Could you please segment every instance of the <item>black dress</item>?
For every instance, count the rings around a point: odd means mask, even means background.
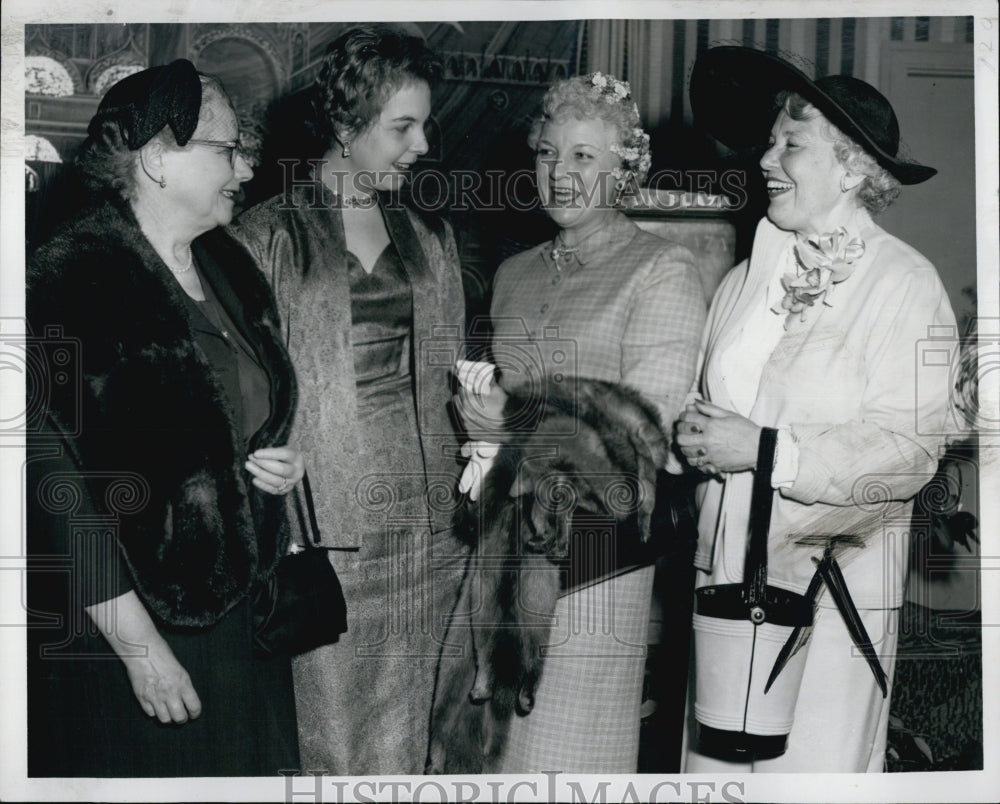
[[[29,776],[160,777],[197,776],[264,776],[299,767],[295,712],[289,658],[258,659],[252,652],[252,606],[246,596],[208,629],[183,629],[157,621],[156,626],[190,677],[202,704],[202,716],[183,724],[163,724],[141,711],[124,667],[82,608],[131,590],[130,574],[114,539],[122,504],[121,479],[90,477],[84,482],[74,455],[72,438],[29,440],[29,543],[32,556],[28,586]],[[215,373],[246,443],[269,414],[268,379],[251,346],[219,304],[209,282],[202,276],[206,302],[187,301],[195,342]]]

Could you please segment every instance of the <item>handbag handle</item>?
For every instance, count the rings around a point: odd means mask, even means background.
[[[321,536],[315,512],[314,503],[308,473],[304,472],[302,480],[302,488],[305,500],[312,538],[315,546],[321,545]]]
[[[774,493],[771,482],[778,430],[764,426],[759,439],[757,460],[752,487],[750,525],[750,537],[747,548],[744,571],[744,596],[751,610],[751,620],[756,623],[763,622],[766,615],[760,604],[763,602],[767,580],[767,545]]]

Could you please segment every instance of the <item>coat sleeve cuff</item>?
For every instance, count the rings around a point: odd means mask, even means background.
[[[774,489],[788,488],[794,483],[798,475],[799,453],[799,447],[789,427],[785,426],[778,428],[775,457],[772,473],[771,484]]]

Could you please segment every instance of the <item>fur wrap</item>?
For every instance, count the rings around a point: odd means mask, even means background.
[[[54,354],[53,346],[70,338],[75,362],[67,366],[70,382],[53,381],[58,365],[48,361],[41,381],[29,389],[29,409],[40,409],[75,445],[78,463],[86,473],[132,472],[142,478],[147,501],[138,511],[122,517],[119,539],[137,591],[156,618],[176,626],[206,626],[215,622],[249,591],[254,580],[270,573],[287,544],[284,498],[256,491],[243,467],[248,452],[213,370],[195,343],[183,292],[141,231],[128,205],[118,199],[101,203],[65,227],[30,259],[27,274],[27,314],[32,333],[46,359]],[[242,247],[218,229],[199,237],[191,246],[205,277],[237,327],[254,347],[271,383],[271,414],[250,442],[249,449],[286,444],[297,398],[292,368],[279,337],[280,330],[271,290]]]
[[[655,505],[658,469],[665,464],[669,443],[655,409],[630,388],[597,380],[581,380],[540,397],[529,389],[509,389],[504,413],[507,435],[485,480],[479,501],[466,503],[458,514],[455,528],[474,544],[448,644],[462,644],[462,659],[442,660],[433,714],[428,772],[450,774],[494,772],[501,757],[510,717],[529,715],[543,667],[543,655],[556,603],[566,577],[575,517],[596,515],[611,525],[615,546],[647,543]]]

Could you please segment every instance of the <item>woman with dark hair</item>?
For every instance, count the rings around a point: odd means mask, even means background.
[[[685,758],[687,772],[879,772],[883,769],[899,610],[906,570],[907,534],[894,532],[893,522],[909,522],[914,496],[934,474],[949,409],[948,384],[918,377],[921,342],[935,331],[954,331],[956,321],[935,268],[920,254],[871,220],[899,194],[900,186],[929,180],[935,169],[899,158],[899,126],[889,101],[870,85],[849,75],[812,79],[783,59],[747,48],[723,47],[706,51],[695,65],[690,88],[695,119],[725,144],[738,148],[768,143],[760,161],[769,200],[766,218],[758,224],[750,257],[730,272],[715,295],[702,343],[701,398],[686,408],[677,425],[677,441],[688,461],[708,475],[701,489],[695,629],[695,713],[699,726]],[[758,667],[733,620],[709,611],[712,599],[744,581],[744,568],[751,554],[766,554],[767,597],[749,611],[754,624],[793,627],[779,620],[781,599],[813,616],[779,639],[760,637],[776,647],[766,666]],[[748,679],[739,669],[752,661],[755,671]],[[712,646],[711,629],[728,637]],[[747,533],[760,534],[760,549]],[[785,700],[784,712],[771,706]]]
[[[280,338],[273,296],[245,250],[218,228],[230,222],[236,192],[253,173],[241,152],[235,112],[220,84],[180,60],[127,77],[107,91],[92,122],[76,164],[93,193],[92,204],[35,253],[27,271],[27,315],[33,331],[66,346],[42,350],[52,361],[28,398],[39,405],[38,424],[28,446],[28,538],[32,554],[70,560],[70,576],[39,570],[28,579],[32,611],[61,613],[61,629],[40,619],[29,630],[29,774],[64,776],[268,776],[299,765],[289,658],[254,657],[252,599],[286,550],[289,536],[284,496],[303,476],[302,456],[287,445],[295,404],[294,374]]]
[[[326,138],[326,151],[311,175],[241,216],[232,232],[248,246],[273,286],[286,326],[285,336],[299,380],[299,412],[293,430],[308,447],[305,458],[315,487],[318,525],[344,587],[350,630],[337,645],[321,648],[295,659],[294,670],[303,766],[340,775],[410,774],[423,772],[435,669],[446,616],[451,614],[465,552],[450,532],[457,476],[457,443],[449,418],[450,370],[462,344],[463,294],[455,241],[447,224],[404,207],[397,195],[415,161],[428,150],[424,129],[431,110],[431,87],[441,67],[422,41],[381,24],[350,28],[330,45],[314,88],[314,128]]]

